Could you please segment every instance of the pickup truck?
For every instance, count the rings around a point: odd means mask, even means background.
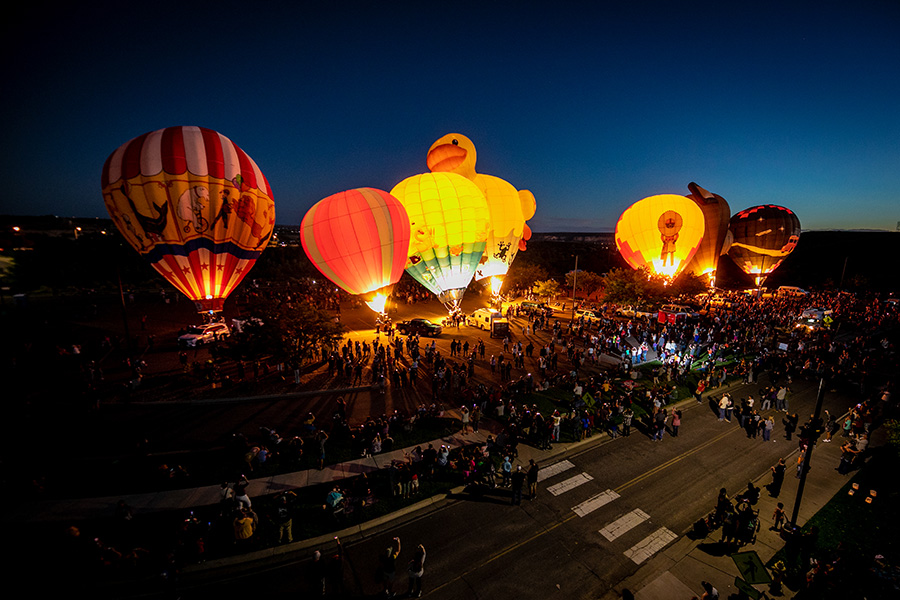
[[[400,322],[396,326],[397,331],[403,335],[407,335],[415,333],[421,336],[436,337],[442,333],[442,329],[441,325],[434,323],[427,319],[421,318],[415,318],[407,321]]]

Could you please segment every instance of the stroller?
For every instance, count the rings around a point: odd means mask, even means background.
[[[759,510],[753,510],[748,507],[738,515],[737,536],[737,541],[738,545],[743,545],[755,543],[756,539],[756,535],[761,526],[759,516]]]

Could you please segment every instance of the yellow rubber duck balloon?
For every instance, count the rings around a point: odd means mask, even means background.
[[[622,214],[616,226],[615,238],[618,249],[628,264],[636,269],[647,267],[654,273],[675,278],[696,254],[704,235],[705,227],[703,212],[693,200],[680,195],[663,194],[649,197],[635,203]]]
[[[490,214],[490,225],[484,255],[475,275],[475,279],[505,275],[519,250],[525,247],[524,241],[531,237],[531,231],[524,222],[534,216],[536,205],[533,194],[527,190],[518,190],[505,180],[494,176],[476,173],[475,168],[477,154],[473,142],[463,134],[452,133],[439,138],[430,148],[427,157],[428,168],[433,172],[444,172],[458,174],[474,182],[485,196]]]
[[[489,212],[484,195],[473,182],[458,174],[438,172],[421,174],[404,179],[391,190],[391,195],[399,200],[409,216],[411,232],[406,270],[412,277],[437,296],[451,313],[458,309],[466,288],[471,281],[484,253],[489,227]]]

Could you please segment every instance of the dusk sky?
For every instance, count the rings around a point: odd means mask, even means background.
[[[500,176],[537,197],[534,231],[612,231],[620,214],[636,200],[660,193],[687,194],[691,180],[727,199],[733,212],[767,202],[794,209],[805,229],[896,229],[900,218],[900,2],[895,1],[597,2],[421,1],[184,2],[30,3],[6,13],[3,25],[5,76],[2,178],[7,182],[0,214],[108,217],[99,188],[104,159],[120,145],[142,133],[178,124],[211,127],[232,139],[257,162],[272,186],[279,225],[298,225],[310,205],[337,191],[366,186],[389,190],[403,178],[426,171],[425,154],[435,140],[451,131],[467,135],[477,145],[477,172]]]

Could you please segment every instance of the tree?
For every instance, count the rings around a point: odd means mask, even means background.
[[[513,263],[504,279],[502,291],[507,292],[515,289],[530,290],[536,282],[545,280],[549,278],[549,273],[545,268],[517,258]]]
[[[654,280],[646,269],[637,270],[629,268],[618,268],[610,271],[604,277],[605,300],[612,303],[640,307],[645,305],[657,298],[660,290],[663,286],[661,282]]]
[[[550,279],[536,282],[532,290],[535,295],[545,300],[556,296],[559,294],[559,283],[555,280]]]
[[[706,276],[698,275],[692,272],[682,272],[668,287],[669,294],[675,296],[695,296],[708,290],[707,280]]]
[[[229,346],[230,353],[234,359],[247,358],[254,359],[272,355],[277,361],[293,362],[299,365],[314,355],[313,350],[319,347],[333,348],[341,343],[343,334],[343,325],[337,321],[332,313],[320,309],[307,302],[292,303],[269,297],[263,297],[249,309],[258,321],[248,323],[245,332],[234,336]]]
[[[574,283],[577,292],[582,292],[584,296],[590,296],[601,290],[604,284],[604,277],[589,271],[578,270],[576,278],[575,271],[571,271],[566,274],[566,286],[567,290],[572,289]]]

